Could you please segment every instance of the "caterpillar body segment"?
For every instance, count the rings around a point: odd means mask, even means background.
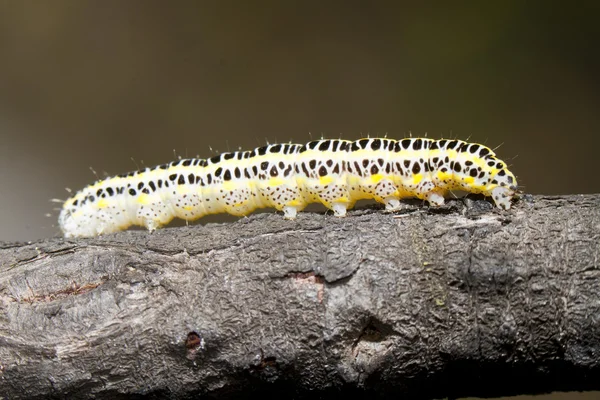
[[[374,138],[356,140],[318,140],[304,144],[274,144],[247,151],[224,153],[209,159],[184,159],[99,181],[81,190],[65,202],[59,216],[59,224],[66,237],[87,237],[123,230],[132,225],[144,226],[151,231],[169,223],[175,217],[191,221],[209,214],[227,213],[240,216],[247,215],[259,208],[274,208],[283,212],[285,218],[292,219],[310,203],[321,203],[341,217],[360,199],[373,199],[384,204],[391,211],[400,208],[400,199],[414,197],[425,200],[432,206],[442,205],[448,190],[461,190],[490,196],[499,208],[508,209],[517,190],[515,177],[490,149],[481,145],[458,140],[413,138],[399,140]]]
[[[299,171],[296,178],[296,184],[300,190],[306,203],[320,202],[333,211],[336,216],[344,216],[348,208],[354,205],[356,201],[351,198],[350,192],[347,184],[348,180],[348,175],[345,169],[347,150],[351,142],[343,140],[323,140],[310,142],[301,148],[296,157],[296,163]]]

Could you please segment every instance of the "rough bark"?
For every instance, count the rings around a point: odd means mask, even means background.
[[[338,395],[352,390],[377,396],[402,395],[418,398],[503,395],[568,390],[600,390],[600,195],[523,198],[509,211],[497,211],[485,200],[456,200],[439,209],[429,209],[416,202],[396,216],[372,209],[356,210],[343,220],[321,213],[302,213],[296,221],[288,221],[274,213],[259,214],[231,223],[168,228],[153,232],[131,231],[85,240],[50,239],[30,244],[0,245],[0,397],[11,399],[51,398],[163,398],[189,398],[201,395],[227,397],[274,393],[298,397],[305,395]]]

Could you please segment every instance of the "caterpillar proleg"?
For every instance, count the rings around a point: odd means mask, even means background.
[[[292,219],[310,203],[322,203],[340,218],[360,199],[373,199],[385,205],[387,210],[395,210],[401,207],[400,199],[414,197],[425,200],[432,206],[442,205],[448,190],[461,190],[490,196],[498,208],[509,209],[517,188],[516,180],[503,161],[497,158],[492,150],[482,145],[458,140],[413,138],[399,140],[375,138],[367,138],[354,141],[337,139],[312,141],[306,144],[273,144],[251,150],[223,153],[209,159],[185,159],[101,180],[81,190],[65,202],[59,216],[59,225],[66,237],[88,237],[123,230],[133,225],[143,226],[151,231],[170,222],[175,217],[190,221],[209,214],[227,213],[239,216],[247,215],[259,208],[271,207],[283,212],[285,218]]]

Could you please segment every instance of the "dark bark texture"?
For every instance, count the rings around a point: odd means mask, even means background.
[[[443,208],[429,209],[414,201],[401,213],[389,214],[375,208],[362,208],[341,219],[321,212],[305,212],[292,222],[275,213],[256,214],[235,222],[160,229],[152,234],[136,229],[93,239],[71,240],[56,238],[29,244],[1,244],[0,253],[0,399],[65,398],[151,398],[244,397],[254,394],[294,397],[337,396],[351,392],[379,397],[429,398],[502,395],[600,389],[600,195],[557,196],[525,196],[509,211],[498,211],[483,199],[451,200]]]

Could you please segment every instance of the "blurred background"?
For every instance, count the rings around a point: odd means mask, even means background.
[[[354,139],[367,135],[453,137],[488,144],[510,165],[526,192],[553,194],[599,192],[598,154],[600,142],[600,53],[598,49],[600,1],[557,2],[531,1],[446,2],[286,1],[78,1],[0,1],[0,7],[0,241],[22,241],[59,235],[52,198],[67,199],[66,187],[77,190],[97,179],[90,167],[103,177],[173,160],[175,155],[208,157],[222,151],[253,148],[269,142],[305,142],[322,136]],[[587,393],[576,398],[598,398],[598,393]]]
[[[488,144],[510,165],[526,192],[551,194],[600,192],[600,176],[597,172],[600,125],[600,53],[598,49],[600,1],[559,2],[530,1],[442,2],[291,1],[104,1],[58,0],[37,2],[5,0],[0,5],[0,241],[32,240],[59,234],[52,198],[67,199],[66,187],[77,190],[97,179],[90,167],[103,177],[173,160],[175,155],[208,157],[222,151],[253,148],[269,142],[305,142],[322,136],[354,139],[367,135],[453,137]]]

